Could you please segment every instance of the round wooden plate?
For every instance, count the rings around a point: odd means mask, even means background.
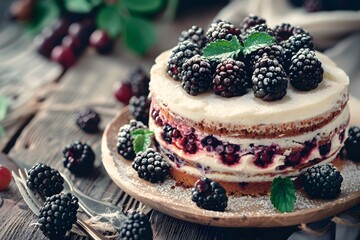
[[[126,160],[119,155],[116,150],[116,141],[119,128],[130,121],[130,115],[126,107],[109,124],[106,128],[102,140],[102,160],[106,170],[114,182],[123,190],[136,199],[158,211],[186,221],[207,225],[229,227],[270,227],[287,226],[317,221],[329,217],[346,210],[360,203],[360,165],[349,161],[342,161],[341,170],[344,180],[342,186],[342,191],[339,197],[333,200],[314,200],[308,199],[304,193],[300,191],[295,192],[297,199],[295,205],[295,210],[290,213],[278,213],[271,204],[269,196],[261,196],[257,197],[245,196],[230,196],[227,208],[225,212],[219,212],[204,210],[197,207],[191,200],[191,189],[186,189],[180,186],[176,186],[176,181],[170,178],[163,183],[159,184],[153,184],[139,178],[136,172],[131,166],[131,161]]]

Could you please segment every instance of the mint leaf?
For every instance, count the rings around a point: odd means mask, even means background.
[[[156,43],[156,38],[155,29],[152,23],[144,19],[140,18],[132,17],[128,17],[130,18],[125,19],[124,33],[124,37],[125,43],[129,48],[139,54],[143,54],[151,47]]]
[[[281,212],[289,212],[293,211],[294,207],[294,204],[296,200],[295,192],[295,188],[293,183],[289,177],[285,178],[278,177],[273,180],[271,188],[271,193],[270,198],[271,202],[276,209]]]
[[[26,23],[25,27],[28,33],[32,35],[34,35],[38,33],[46,26],[50,24],[57,19],[60,13],[60,11],[58,7],[54,1],[35,1],[33,8],[33,12],[32,17],[30,22]]]
[[[9,105],[9,101],[8,100],[5,96],[1,95],[0,96],[0,121],[4,119],[5,119],[8,109]]]
[[[244,42],[244,45],[243,52],[245,55],[257,50],[258,49],[275,43],[275,38],[264,32],[254,32],[248,36]]]
[[[107,32],[109,36],[114,38],[118,36],[121,32],[123,23],[122,20],[121,16],[116,6],[114,5],[106,5],[100,9],[96,17],[96,23],[98,27],[99,28]]]
[[[154,134],[154,132],[147,129],[137,129],[131,132],[131,136],[136,137],[138,135],[148,135],[150,136]]]
[[[211,42],[207,45],[204,47],[203,52],[204,57],[210,60],[224,59],[229,58],[234,58],[241,52],[242,48],[241,44],[237,38],[234,35],[230,41],[223,39],[217,40],[213,42]]]
[[[162,6],[163,1],[161,0],[121,0],[121,3],[128,9],[132,11],[140,12],[144,13],[149,12],[153,12],[159,10]]]
[[[151,135],[153,135],[153,132],[149,130],[145,129],[138,129],[131,132],[131,136],[135,137],[134,138],[133,143],[134,150],[136,154],[137,153],[142,151],[146,151],[147,147],[148,149],[151,143]]]
[[[67,10],[71,12],[82,13],[87,13],[89,12],[95,7],[102,3],[102,0],[64,0],[64,5]]]

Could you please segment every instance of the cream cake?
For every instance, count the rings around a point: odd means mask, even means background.
[[[349,78],[331,59],[316,51],[316,56],[321,62],[324,70],[323,79],[317,88],[310,91],[299,91],[288,85],[287,94],[281,99],[270,103],[257,98],[252,94],[229,98],[219,96],[210,91],[194,96],[190,95],[182,89],[181,84],[167,74],[167,63],[172,51],[166,51],[157,57],[155,65],[151,68],[151,79],[150,83],[151,101],[149,127],[154,133],[159,149],[171,167],[171,175],[178,181],[191,187],[200,178],[204,176],[218,182],[230,193],[239,194],[268,194],[272,179],[279,176],[286,176],[295,177],[313,165],[330,162],[336,158],[343,144],[345,137],[345,130],[349,122],[348,91]]]

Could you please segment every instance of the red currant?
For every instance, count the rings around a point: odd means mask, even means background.
[[[62,46],[57,46],[52,50],[51,55],[51,59],[56,62],[60,63],[63,67],[67,69],[73,65],[75,61],[75,57],[72,49]]]
[[[97,52],[101,54],[106,54],[110,53],[113,48],[114,43],[113,41],[108,35],[105,31],[99,30],[97,30],[93,32],[90,37],[90,43],[95,49],[96,47]]]
[[[132,98],[132,94],[131,85],[128,83],[121,83],[119,87],[115,93],[115,96],[117,100],[127,105],[129,103],[131,96]]]
[[[6,167],[2,166],[0,166],[0,191],[3,190],[7,189],[9,187],[12,177],[11,173]]]

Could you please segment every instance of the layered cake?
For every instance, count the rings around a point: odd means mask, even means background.
[[[230,97],[225,94],[216,94],[216,80],[213,76],[207,91],[198,91],[193,95],[186,87],[185,79],[181,82],[169,73],[169,62],[174,53],[174,49],[165,52],[158,56],[155,64],[152,68],[150,85],[151,101],[149,127],[154,133],[159,149],[171,167],[171,174],[177,181],[192,187],[198,179],[205,176],[221,184],[229,194],[268,194],[272,180],[276,177],[295,177],[308,168],[317,164],[331,162],[336,158],[344,142],[346,129],[349,121],[348,94],[349,78],[336,64],[323,54],[315,51],[311,56],[322,64],[323,73],[321,81],[309,89],[303,89],[295,84],[290,84],[293,76],[286,75],[286,94],[276,95],[274,101],[264,101],[264,97],[256,94],[256,87],[250,87],[255,91],[248,90]],[[255,70],[252,77],[252,84],[256,84]],[[179,76],[186,78],[186,72]],[[274,60],[276,65],[281,61]],[[291,55],[294,67],[294,59]]]

